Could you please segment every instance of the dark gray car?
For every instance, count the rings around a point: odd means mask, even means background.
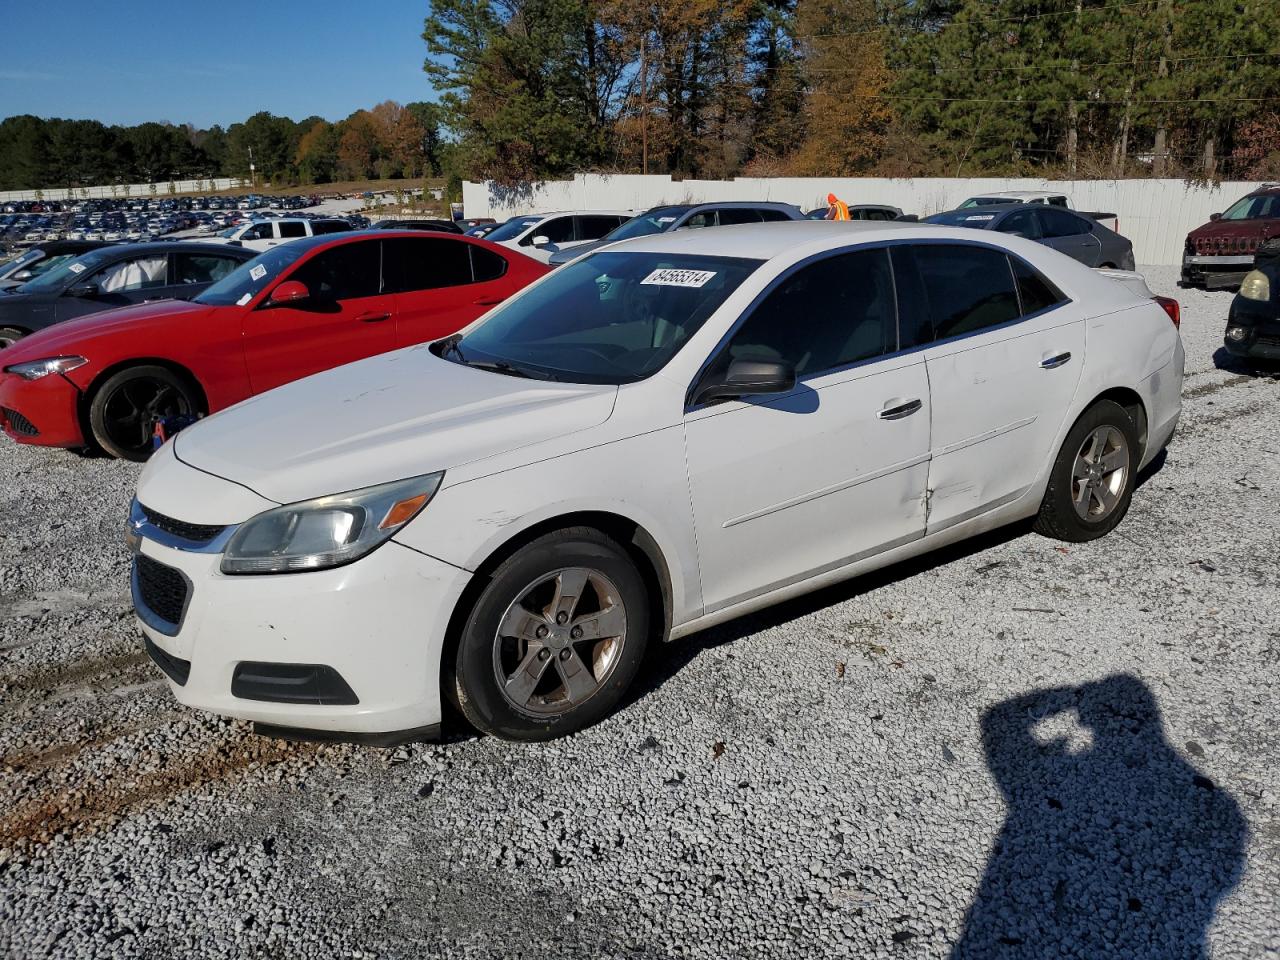
[[[49,325],[100,311],[160,299],[188,299],[257,255],[257,251],[229,245],[174,241],[103,246],[74,258],[8,292],[0,292],[0,348]]]
[[[1132,271],[1135,266],[1132,242],[1080,213],[1046,205],[1011,203],[955,210],[930,216],[924,222],[952,226],[994,230],[1031,239],[1053,248],[1090,267],[1108,267]]]
[[[568,262],[587,252],[613,242],[680,229],[794,220],[804,219],[803,213],[795,206],[779,202],[727,201],[714,203],[665,205],[653,208],[625,222],[601,239],[590,243],[579,244],[552,254],[548,262],[554,267]]]

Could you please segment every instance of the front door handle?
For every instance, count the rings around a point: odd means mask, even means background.
[[[481,298],[473,301],[474,305],[488,306],[492,305],[496,305],[502,302],[504,298],[500,297],[485,298]]]
[[[380,313],[368,312],[358,316],[356,319],[360,322],[367,323],[374,323],[384,321],[390,318],[390,313]]]
[[[919,411],[923,405],[921,400],[916,398],[904,401],[892,401],[878,412],[877,416],[883,420],[895,420],[902,419]]]
[[[1073,357],[1069,351],[1043,359],[1040,363],[1041,369],[1054,369],[1063,366]]]

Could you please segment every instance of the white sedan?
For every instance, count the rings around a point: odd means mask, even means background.
[[[298,736],[334,737],[386,744],[434,734],[450,700],[476,728],[507,738],[539,740],[576,731],[607,716],[626,694],[648,646],[1026,517],[1046,536],[1087,541],[1114,529],[1126,513],[1137,473],[1167,445],[1179,416],[1183,361],[1174,300],[1161,303],[1028,239],[916,224],[796,222],[655,235],[606,248],[548,275],[453,337],[340,367],[261,395],[194,425],[163,447],[142,473],[131,518],[134,602],[150,652],[182,702]]]

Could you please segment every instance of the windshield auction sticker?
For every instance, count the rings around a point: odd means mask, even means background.
[[[251,268],[249,272],[252,279],[255,281],[262,279],[267,273],[267,269],[263,264],[258,264]]]
[[[995,214],[987,214],[985,215],[972,215],[965,218],[966,221],[990,221],[995,218]]]
[[[68,268],[69,270],[77,275],[85,271],[86,268],[84,264],[78,263],[71,263]]]
[[[659,268],[650,273],[640,284],[645,285],[656,285],[700,288],[717,274],[713,271],[708,271],[666,268]]]

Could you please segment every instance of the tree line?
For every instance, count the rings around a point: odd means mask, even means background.
[[[242,122],[205,129],[157,122],[112,127],[93,120],[44,119],[25,114],[0,121],[0,190],[73,187],[220,177],[249,177],[251,162],[258,181],[280,185],[321,184],[338,180],[438,176],[443,166],[438,105],[424,102],[406,104],[386,101],[334,124],[314,115],[299,122],[262,111]]]
[[[1034,175],[1096,177],[1170,176],[1204,179],[1280,177],[1280,52],[1273,0],[692,0],[636,3],[617,0],[434,0],[425,24],[426,72],[440,96],[441,118],[454,145],[453,162],[468,176],[511,182],[590,171],[645,172],[714,178],[738,175]]]

